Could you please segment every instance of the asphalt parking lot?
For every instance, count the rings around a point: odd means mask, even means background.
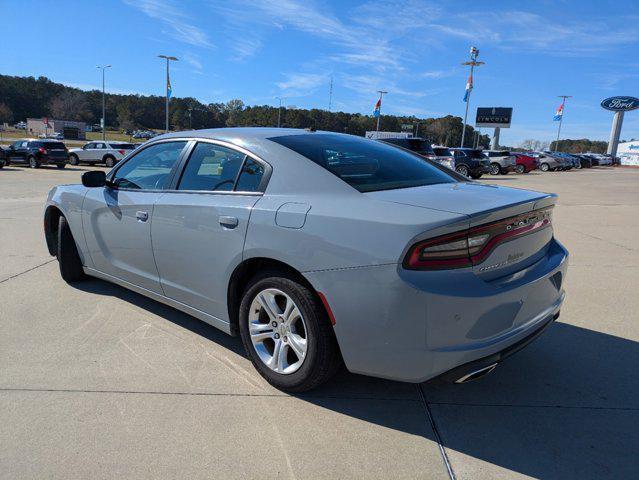
[[[485,182],[559,193],[560,199],[554,215],[555,233],[571,252],[566,301],[559,320],[542,337],[480,381],[463,385],[403,384],[341,373],[333,382],[307,395],[291,396],[272,389],[256,373],[242,351],[241,342],[185,314],[106,282],[94,279],[72,287],[60,280],[57,263],[47,253],[42,232],[42,209],[49,188],[60,183],[77,183],[85,167],[28,169],[13,166],[0,170],[0,478],[9,478],[355,478],[517,478],[633,478],[639,470],[639,243],[639,169],[603,167],[571,172],[487,177]]]

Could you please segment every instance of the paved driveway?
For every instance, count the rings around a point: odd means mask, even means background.
[[[344,372],[330,384],[307,395],[291,396],[272,389],[257,375],[243,353],[240,341],[171,308],[102,281],[91,280],[70,288],[59,277],[56,264],[47,254],[42,235],[42,206],[48,189],[55,184],[77,182],[84,168],[31,170],[15,167],[0,170],[0,478],[395,478],[579,478],[633,478],[639,470],[639,294],[639,169],[597,168],[586,171],[489,177],[488,182],[560,193],[560,201],[555,213],[556,235],[571,250],[571,264],[566,284],[568,297],[560,319],[541,338],[480,381],[459,387],[430,382],[419,386],[361,377]]]

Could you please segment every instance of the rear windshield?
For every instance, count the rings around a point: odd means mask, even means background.
[[[455,183],[455,179],[419,156],[384,143],[357,137],[326,133],[306,134],[275,137],[268,139],[294,151],[326,169],[359,191],[366,192],[412,187],[443,183]]]
[[[434,153],[438,156],[453,156],[452,152],[449,149],[440,147],[433,147],[433,149]]]
[[[64,143],[60,142],[34,142],[34,146],[38,148],[42,147],[43,148],[50,150],[64,149],[66,148]]]
[[[425,140],[421,139],[383,139],[382,141],[387,143],[391,143],[421,154],[433,154],[433,150],[429,142]]]
[[[132,150],[136,148],[136,145],[129,143],[110,143],[111,147],[115,149],[117,149]]]

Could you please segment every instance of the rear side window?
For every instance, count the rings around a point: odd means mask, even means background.
[[[353,136],[325,133],[312,133],[307,134],[273,137],[270,140],[286,147],[305,157],[329,171],[360,192],[366,192],[419,186],[443,183],[453,183],[458,182],[453,177],[431,164],[427,160],[408,151],[399,149],[384,143]]]
[[[242,169],[242,171],[238,179],[235,190],[242,192],[254,192],[258,191],[265,171],[264,166],[258,162],[250,158],[247,158]]]
[[[434,147],[433,149],[434,153],[438,156],[451,156],[453,155],[451,151],[450,150],[446,148]]]
[[[38,148],[42,147],[48,150],[62,150],[66,149],[65,144],[61,142],[34,142],[34,147]]]
[[[128,143],[112,143],[110,144],[111,148],[115,149],[132,150],[136,148],[134,144]]]
[[[192,153],[187,163],[178,186],[178,190],[217,191],[232,191],[246,155],[223,146],[209,143],[198,143]]]

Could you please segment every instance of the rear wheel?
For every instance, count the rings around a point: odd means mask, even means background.
[[[520,164],[517,164],[515,168],[515,172],[518,174],[522,174],[525,173],[525,166]]]
[[[542,163],[540,166],[540,170],[544,172],[548,172],[550,168],[549,169],[549,165],[546,163]]]
[[[68,283],[82,280],[85,276],[81,260],[78,253],[76,244],[65,216],[60,216],[58,225],[57,248],[57,252],[56,256],[59,263],[60,273],[63,279]]]
[[[104,158],[105,163],[106,167],[111,168],[115,165],[115,159],[114,157],[109,155]]]
[[[239,318],[242,341],[249,357],[257,370],[270,384],[280,389],[293,392],[302,392],[316,387],[331,378],[341,365],[341,358],[335,337],[323,306],[315,294],[302,284],[280,272],[272,271],[256,276],[250,283],[242,298]]]
[[[69,157],[69,164],[75,166],[79,165],[79,159],[77,155],[73,154],[72,153]]]
[[[497,163],[491,163],[490,168],[490,173],[493,175],[497,175],[500,173],[501,169],[500,165]]]
[[[28,159],[29,166],[34,169],[40,167],[40,163],[39,162],[35,156],[29,156]]]
[[[469,177],[470,172],[469,171],[468,167],[465,165],[460,165],[455,168],[456,172],[464,176]]]

